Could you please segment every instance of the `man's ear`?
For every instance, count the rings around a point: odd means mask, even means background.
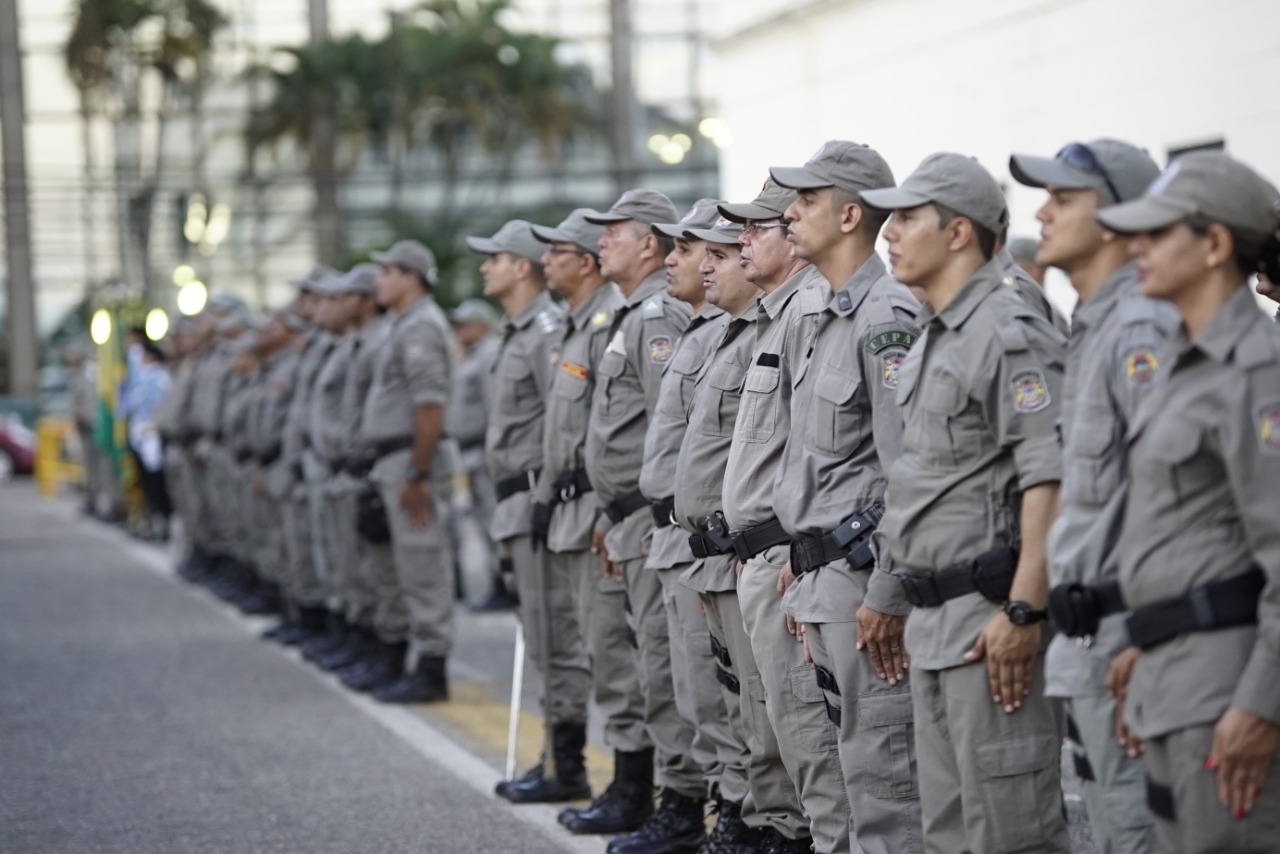
[[[855,231],[860,224],[863,218],[863,212],[861,206],[855,202],[850,202],[842,205],[840,216],[840,227],[842,232],[847,234]]]

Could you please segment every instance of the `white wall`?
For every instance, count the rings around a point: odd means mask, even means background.
[[[1008,176],[1007,157],[1013,151],[1052,155],[1064,142],[1110,136],[1145,146],[1162,165],[1170,149],[1221,137],[1228,150],[1274,180],[1280,180],[1280,101],[1274,90],[1280,75],[1280,3],[1270,0],[826,0],[737,32],[728,2],[716,16],[724,36],[713,42],[712,90],[735,137],[722,159],[723,192],[730,198],[747,198],[757,190],[770,165],[801,164],[827,138],[842,138],[867,143],[885,154],[900,181],[930,152],[950,149],[975,156],[1008,186],[1014,234],[1039,234],[1033,215],[1044,194],[1019,186]],[[1050,296],[1065,308],[1075,300],[1064,281],[1051,282]]]

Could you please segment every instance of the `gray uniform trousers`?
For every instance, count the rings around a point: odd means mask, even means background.
[[[595,703],[605,718],[605,740],[610,749],[632,753],[653,745],[644,724],[642,693],[632,648],[629,643],[625,617],[625,591],[621,582],[601,575],[599,557],[588,550],[552,553],[552,562],[564,562],[564,575],[576,580],[575,601],[577,620],[585,645]]]
[[[228,474],[228,468],[231,462],[228,452],[221,445],[207,445],[204,457],[204,464],[199,470],[199,479],[203,517],[199,522],[206,531],[210,550],[219,555],[234,556],[234,525],[232,519],[235,502],[234,492]]]
[[[889,854],[923,852],[924,847],[909,679],[894,686],[876,676],[865,652],[856,649],[857,623],[852,621],[804,625],[810,653],[815,664],[834,674],[839,693],[824,691],[828,704],[839,713],[840,742],[839,753],[847,792],[852,809],[849,819],[851,836],[866,854]]]
[[[407,608],[409,650],[406,667],[414,670],[420,657],[445,658],[451,652],[454,636],[454,609],[456,594],[456,582],[447,527],[451,488],[449,474],[432,465],[430,485],[432,504],[430,519],[424,528],[412,528],[399,503],[399,495],[410,466],[411,449],[402,449],[379,459],[370,474],[385,503],[391,534],[391,550],[399,592]]]
[[[191,490],[190,462],[185,447],[178,443],[172,442],[165,447],[165,466],[166,482],[173,502],[175,513],[181,524],[184,548],[188,549],[193,545],[192,532],[196,517]]]
[[[295,481],[290,487],[284,498],[282,511],[287,554],[287,574],[285,580],[285,588],[288,600],[301,607],[319,607],[325,602],[315,562],[314,535],[308,489],[305,481]]]
[[[235,510],[237,523],[236,542],[236,555],[239,560],[258,571],[260,527],[254,514],[254,501],[252,481],[252,474],[256,467],[256,463],[246,461],[233,463],[234,471]]]
[[[743,822],[754,828],[772,827],[789,838],[809,838],[809,822],[802,810],[796,790],[781,760],[777,739],[767,716],[761,680],[745,627],[736,591],[700,593],[710,634],[724,649],[719,667],[737,681],[737,690],[722,684],[728,722],[737,744],[722,760],[727,769],[736,764],[744,767],[747,789],[741,800]],[[722,782],[722,792],[730,801],[734,798]],[[727,773],[722,780],[733,780],[735,776]]]
[[[345,473],[338,473],[326,483],[323,490],[325,527],[330,539],[330,551],[336,611],[350,624],[368,627],[371,623],[375,600],[372,585],[362,571],[362,542],[356,527],[356,500],[361,484]]]
[[[703,798],[706,792],[705,776],[707,769],[698,765],[690,748],[695,736],[694,729],[677,710],[672,674],[671,650],[666,609],[663,599],[663,587],[656,570],[645,568],[645,557],[621,562],[627,602],[627,624],[634,636],[634,652],[644,700],[643,705],[645,722],[655,749],[655,784],[693,798]],[[649,515],[648,507],[636,512]]]
[[[1129,757],[1116,741],[1114,734],[1116,703],[1113,697],[1105,695],[1073,697],[1066,701],[1094,778],[1083,785],[1082,790],[1094,839],[1100,854],[1157,854],[1160,850],[1146,799],[1146,777],[1142,760]]]
[[[849,821],[850,809],[838,752],[839,732],[827,715],[823,692],[818,686],[813,669],[804,659],[802,645],[787,632],[782,600],[776,589],[778,572],[789,559],[789,550],[784,546],[775,546],[747,561],[738,579],[738,595],[744,623],[760,673],[760,686],[749,686],[752,691],[763,691],[766,712],[778,742],[781,759],[799,795],[817,851],[826,854],[850,851]]]
[[[1213,725],[1204,725],[1181,730],[1146,741],[1144,757],[1149,774],[1154,782],[1172,789],[1175,821],[1157,817],[1155,823],[1159,842],[1166,854],[1208,854],[1214,852],[1237,854],[1261,854],[1280,850],[1280,771],[1273,762],[1259,796],[1249,814],[1240,821],[1218,802],[1217,775],[1204,769],[1212,747]]]
[[[336,546],[325,508],[325,489],[331,477],[330,467],[309,450],[304,452],[302,460],[309,526],[311,530],[312,565],[315,569],[315,583],[314,594],[317,605],[330,603],[334,600],[335,588],[333,573],[333,554]]]
[[[499,544],[505,556],[512,561],[527,649],[542,678],[542,709],[552,723],[586,723],[591,689],[591,673],[574,603],[577,580],[572,574],[570,564],[551,555],[544,549],[535,550],[528,535],[509,537]]]
[[[1060,780],[1061,720],[1058,701],[1045,698],[1043,655],[1036,662],[1031,692],[1017,712],[1008,715],[991,700],[986,660],[943,670],[912,669],[911,678],[922,809],[927,851],[935,854],[1017,852],[1070,853],[1071,845],[1063,812]]]
[[[681,582],[680,575],[690,567],[688,563],[671,568],[654,570],[659,578],[668,627],[670,668],[676,708],[679,715],[693,729],[693,739],[688,751],[695,766],[703,770],[705,795],[713,798],[717,793],[735,803],[742,803],[747,791],[746,772],[740,753],[742,745],[730,730],[725,701],[716,677],[716,661],[711,648],[708,621],[700,608],[699,595]]]
[[[286,581],[287,558],[283,528],[282,503],[265,491],[261,494],[253,492],[249,501],[254,517],[255,564],[260,577],[265,581],[279,585]]]
[[[379,639],[386,643],[399,643],[408,640],[409,626],[408,606],[399,584],[391,543],[372,543],[362,540],[360,556],[361,575],[369,581],[373,594],[372,628]]]

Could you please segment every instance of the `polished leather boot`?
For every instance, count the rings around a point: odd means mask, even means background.
[[[760,849],[761,854],[812,854],[814,849],[811,838],[795,839],[790,839],[784,836],[774,828],[770,828],[767,832],[765,843]]]
[[[332,672],[340,670],[358,661],[377,641],[373,635],[360,627],[351,626],[347,634],[346,639],[342,645],[332,652],[316,658],[315,662],[321,669]]]
[[[627,833],[640,827],[654,812],[653,788],[653,748],[633,752],[615,751],[615,778],[605,791],[584,808],[563,810],[558,816],[558,821],[572,832],[579,834],[610,834]]]
[[[712,809],[718,814],[717,823],[697,854],[757,854],[766,840],[763,831],[747,827],[741,817],[741,805],[718,797]]]
[[[372,691],[395,683],[403,674],[404,660],[407,650],[407,642],[388,644],[379,642],[364,658],[340,672],[340,681],[349,688],[358,691]]]
[[[614,838],[607,847],[608,854],[695,854],[706,840],[704,800],[692,798],[669,789],[663,789],[659,807],[647,821],[632,833]]]
[[[498,795],[516,803],[559,803],[590,798],[591,794],[585,767],[584,751],[586,739],[586,725],[581,723],[559,723],[552,726],[552,747],[555,760],[555,777],[547,775],[545,766],[542,762],[515,780],[500,782],[495,790]]]
[[[338,649],[346,642],[348,635],[348,628],[344,620],[339,615],[327,610],[324,620],[324,628],[320,633],[302,643],[300,647],[303,657],[309,661],[313,661]]]
[[[448,700],[448,689],[445,657],[420,657],[415,668],[411,671],[404,673],[398,681],[381,687],[372,692],[375,699],[385,703],[426,703]]]

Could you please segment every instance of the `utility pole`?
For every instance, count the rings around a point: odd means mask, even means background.
[[[29,205],[25,152],[25,110],[23,96],[22,58],[18,29],[17,0],[0,0],[0,144],[3,150],[3,190],[6,227],[5,241],[7,264],[7,310],[9,394],[20,397],[34,397],[38,391],[39,348],[37,334],[29,223]]]
[[[333,92],[322,92],[315,106],[315,123],[311,159],[315,204],[317,254],[322,263],[335,265],[341,261],[343,250],[336,171],[336,142]],[[313,48],[329,41],[329,28],[327,0],[308,0],[309,40]]]
[[[634,92],[633,57],[633,30],[631,12],[631,0],[610,0],[612,92],[610,102],[610,138],[613,156],[615,190],[618,195],[635,186],[637,176],[636,157],[636,134],[638,130],[637,112],[638,106]]]

